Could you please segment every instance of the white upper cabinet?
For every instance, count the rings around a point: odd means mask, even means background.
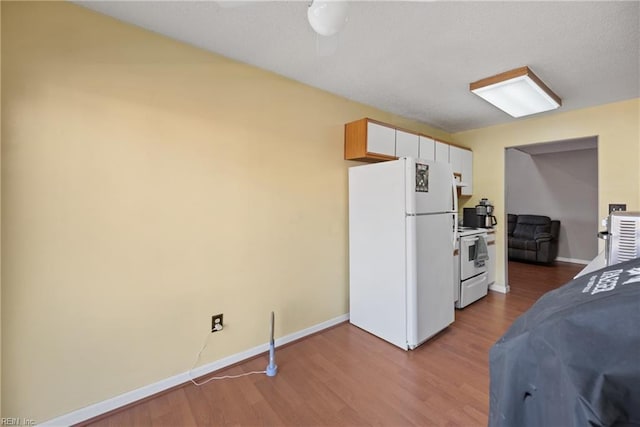
[[[451,145],[445,142],[438,141],[428,136],[400,129],[393,125],[366,118],[358,120],[345,124],[345,133],[344,156],[345,160],[353,160],[369,162],[376,162],[393,160],[402,157],[410,157],[441,162],[451,163],[453,171],[466,186],[459,189],[461,195],[467,196],[472,195],[473,188],[472,183],[473,178],[472,173],[473,154],[470,150]]]
[[[372,162],[386,161],[395,159],[395,138],[396,128],[392,126],[366,118],[345,124],[345,134],[344,157],[347,160],[354,160]]]
[[[462,174],[462,151],[464,150],[456,146],[449,146],[449,161],[452,167],[454,173],[458,173]]]
[[[419,138],[419,152],[418,157],[422,159],[429,160],[435,160],[435,142],[433,139],[421,135]]]
[[[449,144],[444,143],[439,141],[435,141],[435,161],[448,163],[450,161],[449,158]]]
[[[473,194],[473,154],[471,150],[461,149],[461,158],[462,160],[461,165],[462,182],[468,185],[466,187],[462,187],[461,192],[462,195],[469,196]]]
[[[395,140],[396,144],[396,149],[395,154],[397,158],[404,157],[408,157],[419,158],[419,135],[399,130],[396,130]]]
[[[380,125],[372,122],[367,122],[367,151],[373,153],[381,154],[391,156],[395,156],[395,142],[396,130],[393,128]]]
[[[461,175],[461,182],[467,185],[461,188],[461,195],[472,195],[472,183],[473,179],[472,172],[472,153],[470,150],[451,145],[449,153],[450,157],[450,162],[452,166],[453,172]]]

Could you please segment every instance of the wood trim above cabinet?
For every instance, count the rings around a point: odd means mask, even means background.
[[[451,146],[455,146],[455,147],[469,151],[473,152],[472,151],[472,149],[470,148],[459,145],[458,144],[445,141],[434,139],[434,140],[447,144]]]
[[[400,131],[416,135],[421,136],[427,136],[419,132],[405,128],[395,126],[391,126],[387,124],[383,124],[383,125],[393,127],[398,131]],[[428,138],[432,138],[432,139],[434,138],[430,137]]]
[[[470,148],[436,138],[432,136],[408,129],[396,126],[366,117],[361,119],[345,124],[344,149],[344,160],[354,160],[368,162],[376,162],[392,160],[396,160],[398,157],[367,151],[367,124],[372,123],[392,129],[431,139],[434,141],[453,146],[472,152]]]

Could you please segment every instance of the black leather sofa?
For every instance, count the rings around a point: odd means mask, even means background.
[[[557,256],[558,250],[558,242],[560,226],[560,221],[556,220],[551,220],[548,216],[534,215],[520,215],[508,214],[508,258],[511,260],[517,260],[544,263],[552,263]]]

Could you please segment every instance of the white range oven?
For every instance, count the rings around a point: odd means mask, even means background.
[[[488,260],[477,260],[479,236],[483,238],[486,245],[487,231],[482,229],[459,227],[459,246],[458,266],[454,267],[458,269],[459,273],[459,283],[455,284],[456,288],[454,294],[456,308],[463,308],[486,295],[488,291],[488,279],[487,266]]]

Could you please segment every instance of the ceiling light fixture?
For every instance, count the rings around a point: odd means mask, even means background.
[[[341,30],[347,22],[347,14],[348,4],[346,1],[332,0],[313,0],[308,8],[307,14],[308,20],[311,26],[319,35],[326,36],[332,36]]]
[[[528,67],[525,66],[477,81],[470,84],[470,91],[481,97],[490,103],[514,117],[520,117],[556,109],[562,105],[561,99],[534,74]]]

